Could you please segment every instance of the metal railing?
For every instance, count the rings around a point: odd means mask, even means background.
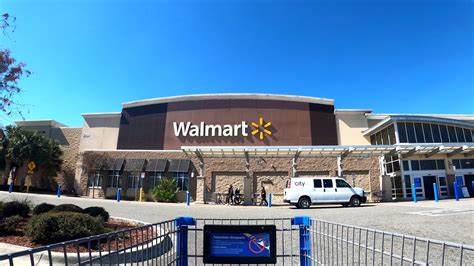
[[[40,247],[9,254],[0,255],[0,265],[149,265],[203,265],[203,229],[205,225],[276,225],[276,252],[278,265],[428,265],[474,265],[474,246],[459,244],[347,225],[317,220],[306,217],[263,219],[194,219],[190,217],[178,217],[177,219],[75,240]]]
[[[395,233],[342,224],[316,220],[311,220],[310,234],[311,248],[312,253],[306,258],[311,262],[324,265],[474,265],[474,246],[466,245]]]

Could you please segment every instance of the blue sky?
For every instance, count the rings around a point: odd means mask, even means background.
[[[239,92],[277,93],[313,96],[335,99],[336,108],[372,108],[377,113],[474,113],[474,5],[472,1],[430,1],[406,0],[340,1],[336,0],[314,1],[211,1],[75,0],[69,1],[1,0],[0,11],[9,13],[17,17],[16,32],[8,38],[1,37],[0,47],[11,49],[13,56],[26,63],[33,74],[19,83],[25,91],[19,99],[29,111],[25,119],[43,119],[52,118],[72,126],[81,126],[82,120],[81,113],[120,111],[122,102],[142,99],[185,94]]]

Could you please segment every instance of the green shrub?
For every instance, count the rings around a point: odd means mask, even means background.
[[[48,212],[55,208],[55,205],[54,205],[47,203],[42,203],[34,207],[33,212],[33,213],[37,215],[37,214],[41,214],[47,212]]]
[[[4,217],[8,217],[18,215],[22,217],[26,217],[30,211],[30,208],[28,204],[24,201],[11,201],[3,204],[3,215]]]
[[[83,211],[84,210],[80,207],[76,205],[72,204],[61,204],[56,206],[50,211],[53,212],[73,212],[82,213]]]
[[[80,238],[104,233],[105,231],[101,218],[93,217],[87,214],[72,212],[60,212],[56,213],[50,212],[49,212],[33,216],[26,227],[25,233],[32,238],[35,242],[43,244],[48,244]]]
[[[89,207],[85,209],[84,208],[84,213],[88,214],[94,217],[99,217],[104,221],[108,221],[108,220],[110,217],[109,213],[103,208],[101,207]]]
[[[16,229],[18,225],[22,219],[22,217],[18,215],[14,215],[16,216],[12,216],[4,218],[0,223],[0,235],[9,235],[14,234],[16,233]]]
[[[178,187],[176,180],[172,179],[162,179],[158,185],[158,186],[154,187],[152,191],[152,194],[155,199],[160,202],[177,202],[177,196],[179,188]]]

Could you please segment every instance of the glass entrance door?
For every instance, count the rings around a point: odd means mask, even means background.
[[[423,176],[423,182],[425,199],[434,199],[434,183],[436,183],[436,176]]]
[[[446,198],[448,197],[448,193],[447,178],[444,176],[437,176],[438,180],[439,192],[440,198]]]

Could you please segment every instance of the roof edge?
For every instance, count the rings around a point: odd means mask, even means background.
[[[14,123],[18,126],[43,126],[62,127],[68,127],[68,126],[53,119],[41,119],[37,120],[22,120],[14,121]]]
[[[119,117],[121,116],[121,112],[104,112],[102,113],[85,113],[81,114],[82,117],[86,119],[87,118],[97,118],[104,117],[102,118],[113,117]]]
[[[213,100],[228,100],[237,99],[260,100],[278,100],[296,102],[316,103],[317,104],[334,105],[334,99],[312,97],[310,96],[299,96],[293,95],[273,94],[251,93],[221,93],[219,94],[197,94],[176,96],[156,98],[127,102],[122,104],[122,108],[128,108],[155,104],[176,102],[185,101]]]

